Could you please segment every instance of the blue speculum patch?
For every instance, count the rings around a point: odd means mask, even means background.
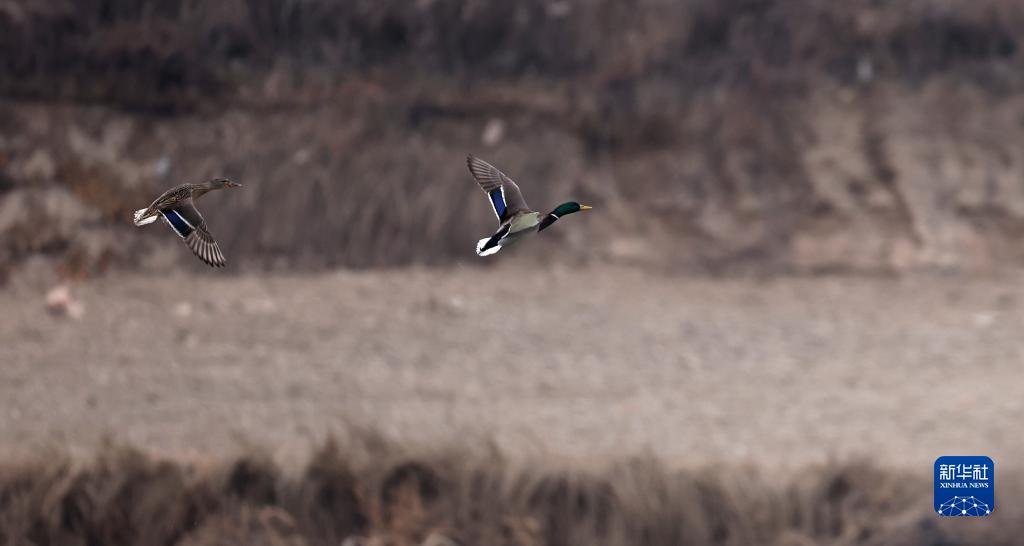
[[[188,236],[194,229],[174,210],[169,210],[167,211],[161,211],[164,216],[179,235],[184,238]]]
[[[506,204],[505,204],[501,188],[497,188],[489,193],[491,199],[496,213],[499,218],[504,216],[506,209]]]

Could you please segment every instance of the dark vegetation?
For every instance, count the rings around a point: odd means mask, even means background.
[[[929,496],[921,481],[860,464],[827,465],[795,478],[768,481],[748,471],[703,470],[670,471],[649,458],[625,461],[598,473],[513,465],[492,453],[460,453],[414,454],[374,441],[353,449],[327,444],[297,475],[286,472],[258,453],[244,455],[214,467],[153,459],[131,449],[111,448],[86,465],[59,460],[0,467],[0,544],[75,545],[353,545],[640,545],[836,545],[865,544],[890,546],[1017,543],[1010,513],[998,513],[982,523],[940,518],[931,513]]]
[[[868,55],[883,73],[920,78],[952,67],[1010,59],[1018,65],[1016,28],[1024,21],[1024,4],[982,0],[961,6],[940,2],[886,3],[867,0],[837,3],[826,0],[692,0],[678,3],[646,0],[631,3],[534,0],[504,4],[471,0],[437,0],[414,3],[397,0],[227,0],[220,2],[129,0],[56,1],[6,0],[0,6],[0,93],[37,98],[69,98],[153,111],[175,111],[215,97],[231,96],[242,82],[285,61],[297,71],[326,69],[339,79],[363,77],[379,68],[398,68],[410,76],[455,77],[469,82],[495,78],[537,78],[589,88],[596,79],[607,108],[628,111],[630,90],[652,78],[675,78],[682,94],[706,85],[807,85],[817,71],[851,83],[856,80],[858,59]]]

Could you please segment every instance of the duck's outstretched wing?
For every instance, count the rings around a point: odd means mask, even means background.
[[[226,260],[217,243],[208,230],[205,222],[189,197],[170,208],[164,209],[160,211],[163,217],[174,230],[184,241],[193,253],[205,263],[213,267],[222,267],[226,265]]]
[[[504,222],[519,212],[530,210],[523,197],[518,186],[514,181],[492,165],[470,154],[467,158],[467,165],[471,173],[481,187],[487,194],[500,224]]]
[[[207,264],[213,267],[222,267],[226,266],[226,260],[217,243],[207,229],[205,224],[201,224],[190,236],[185,239],[186,244],[190,247],[194,254]]]

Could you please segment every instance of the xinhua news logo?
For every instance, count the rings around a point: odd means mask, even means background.
[[[940,516],[987,516],[995,509],[994,498],[994,465],[992,460],[985,456],[941,456],[934,462],[934,509]]]

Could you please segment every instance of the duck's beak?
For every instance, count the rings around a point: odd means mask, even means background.
[[[232,181],[227,185],[230,187],[242,187],[242,184]]]
[[[591,210],[593,207],[586,205],[580,205],[580,210],[582,211]]]

